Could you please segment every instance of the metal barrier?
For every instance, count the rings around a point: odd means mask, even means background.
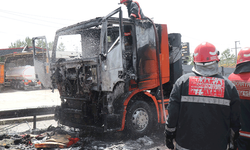
[[[33,116],[33,129],[36,129],[36,124],[37,118],[35,117],[42,115],[47,115],[54,114],[55,112],[55,108],[57,107],[53,106],[52,107],[36,108],[21,109],[17,110],[12,110],[0,111],[0,119],[11,119],[23,117],[28,117]]]

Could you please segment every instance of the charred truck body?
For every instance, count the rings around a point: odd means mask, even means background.
[[[154,25],[151,21],[146,20],[133,22],[132,20],[123,18],[121,8],[118,8],[107,16],[93,19],[60,29],[56,33],[52,55],[52,62],[50,66],[52,73],[51,77],[53,85],[57,87],[60,93],[61,99],[61,105],[56,111],[56,117],[61,124],[77,128],[86,129],[92,129],[104,132],[115,131],[126,131],[136,136],[140,136],[148,133],[154,131],[155,124],[165,124],[165,111],[164,107],[168,104],[168,100],[174,81],[182,74],[181,55],[181,34],[172,34],[168,35],[167,29],[167,25],[161,24]],[[124,30],[130,30],[130,36],[124,35]],[[120,14],[118,18],[112,17],[116,13]],[[161,83],[164,90],[161,97]],[[158,39],[159,52],[156,50]]]

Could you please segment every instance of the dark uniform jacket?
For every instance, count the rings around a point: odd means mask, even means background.
[[[236,74],[232,73],[229,77],[229,81],[230,79],[235,85],[238,91],[241,101],[241,124],[242,122],[241,129],[242,127],[240,134],[241,136],[248,137],[250,140],[250,72],[246,73]]]
[[[170,96],[170,101],[167,109],[169,114],[167,120],[166,125],[168,131],[172,132],[176,131],[176,146],[178,150],[226,150],[227,144],[229,143],[230,133],[230,128],[237,132],[240,127],[239,117],[240,105],[239,96],[235,87],[228,79],[218,74],[210,77],[204,77],[194,73],[188,73],[179,78],[176,82]]]
[[[237,65],[236,70],[227,78],[230,80],[234,83],[238,91],[240,98],[241,106],[240,104],[241,110],[241,114],[240,121],[241,123],[240,138],[238,142],[238,144],[239,150],[245,149],[249,149],[250,147],[250,62],[246,62],[248,63],[245,63]]]
[[[140,7],[139,3],[134,1],[132,2],[130,2],[127,7],[128,11],[128,15],[131,19],[133,17],[140,20],[145,18],[144,14],[143,13],[141,8]]]

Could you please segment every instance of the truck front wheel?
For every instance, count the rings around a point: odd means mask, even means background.
[[[136,101],[128,110],[126,120],[125,131],[131,137],[135,137],[135,138],[144,136],[149,134],[152,133],[152,128],[155,123],[155,115],[154,109],[152,109],[148,103],[144,101]]]

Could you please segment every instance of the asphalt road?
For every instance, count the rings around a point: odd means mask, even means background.
[[[24,109],[28,108],[47,107],[53,106],[60,105],[60,98],[58,90],[55,90],[53,94],[51,89],[47,89],[39,90],[29,90],[29,91],[10,89],[12,88],[5,88],[0,94],[0,111],[9,110]],[[0,126],[1,130],[0,129],[0,134],[3,133],[14,133],[23,132],[28,130],[33,129],[33,122],[25,122],[22,120],[27,120],[27,118],[31,118],[29,120],[33,120],[33,117],[28,117],[24,118],[17,118],[15,122],[17,123],[13,124],[9,124]],[[36,126],[38,128],[43,128],[41,129],[47,128],[51,125],[56,126],[57,122],[54,120],[47,120],[45,121],[37,121]],[[5,120],[1,120],[1,125],[3,121],[7,122],[9,122]],[[39,120],[38,117],[40,116],[37,116],[37,120]]]
[[[8,88],[5,88],[0,94],[0,110],[12,110],[16,109],[33,108],[51,106],[60,105],[60,98],[59,93],[57,89],[54,90],[54,92],[53,94],[51,89],[35,90],[23,91],[25,90],[16,90]]]

